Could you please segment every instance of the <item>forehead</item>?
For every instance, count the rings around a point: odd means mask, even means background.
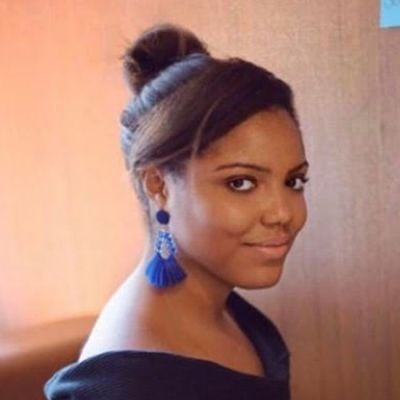
[[[268,167],[284,167],[286,163],[290,169],[293,165],[304,159],[304,149],[300,131],[292,118],[285,110],[278,109],[274,110],[262,111],[253,115],[235,127],[222,137],[211,144],[204,154],[198,161],[202,168],[212,168],[220,163],[240,161],[246,162],[255,162]]]

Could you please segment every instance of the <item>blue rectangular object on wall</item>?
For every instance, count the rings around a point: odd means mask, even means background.
[[[386,28],[387,27],[393,27],[400,26],[400,0],[380,0],[380,27]]]

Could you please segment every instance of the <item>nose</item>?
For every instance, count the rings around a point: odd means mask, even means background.
[[[269,191],[266,195],[266,201],[264,197],[261,219],[262,223],[266,226],[276,225],[280,225],[285,226],[289,224],[293,217],[293,210],[291,205],[290,196],[285,189],[280,188],[276,188]]]

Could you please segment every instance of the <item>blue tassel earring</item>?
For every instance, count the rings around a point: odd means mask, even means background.
[[[163,288],[174,285],[182,281],[186,276],[185,272],[178,263],[175,257],[176,253],[176,247],[172,236],[168,230],[161,228],[158,232],[155,244],[155,253],[146,268],[146,272],[145,273],[150,284],[158,288]],[[159,210],[156,214],[156,218],[159,223],[163,225],[168,225],[170,217],[169,213],[164,210]],[[165,255],[166,250],[168,254]]]

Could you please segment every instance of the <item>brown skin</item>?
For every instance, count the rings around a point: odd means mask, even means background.
[[[224,312],[226,298],[233,287],[250,288],[271,287],[278,282],[282,273],[284,258],[277,260],[266,260],[244,243],[254,243],[288,234],[291,240],[290,248],[296,236],[306,222],[307,212],[304,194],[297,189],[303,187],[298,175],[305,175],[307,166],[289,176],[289,170],[305,161],[304,146],[297,126],[286,111],[278,109],[273,111],[263,111],[252,116],[211,145],[203,157],[189,161],[185,178],[178,182],[161,174],[154,168],[149,168],[144,176],[144,184],[155,211],[162,208],[171,213],[169,228],[175,239],[178,251],[177,259],[188,274],[187,279],[172,290],[162,289],[166,296],[176,299],[176,308],[187,310],[192,315],[198,313],[199,320],[207,317],[218,321]],[[271,168],[271,175],[241,167],[214,171],[220,165],[239,161]],[[144,258],[144,265],[153,252],[151,246]],[[245,175],[249,179],[231,182]]]
[[[287,111],[276,109],[255,114],[213,143],[203,157],[188,161],[186,176],[179,182],[149,166],[143,173],[143,184],[150,201],[153,215],[161,207],[170,213],[169,229],[175,240],[178,252],[177,260],[187,273],[187,278],[176,286],[160,289],[149,286],[144,273],[149,258],[153,255],[153,245],[148,241],[146,250],[138,266],[109,303],[102,316],[103,323],[98,323],[98,334],[87,354],[94,351],[121,348],[168,349],[182,354],[202,356],[243,371],[262,374],[262,368],[248,340],[235,322],[225,304],[228,295],[234,287],[249,288],[266,288],[275,285],[281,277],[285,256],[277,260],[268,260],[246,244],[268,240],[283,235],[290,236],[290,248],[295,238],[306,222],[307,212],[304,194],[299,190],[303,185],[299,177],[306,175],[307,166],[291,174],[287,172],[306,160],[300,132]],[[239,161],[270,168],[270,174],[243,167],[238,167],[214,171],[220,165]],[[111,331],[120,333],[119,340]]]

